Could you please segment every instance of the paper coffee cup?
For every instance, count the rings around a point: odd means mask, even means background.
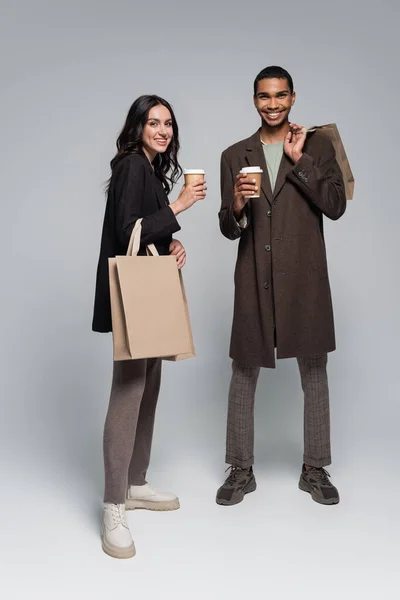
[[[254,179],[256,181],[255,185],[258,187],[257,191],[253,194],[246,196],[248,198],[259,198],[260,196],[262,180],[262,176],[263,170],[258,166],[253,166],[247,167],[241,169],[240,174],[246,174],[250,180]]]
[[[200,181],[204,180],[205,172],[204,170],[200,169],[184,169],[183,173],[185,181],[185,185],[187,185],[197,182],[195,181]]]

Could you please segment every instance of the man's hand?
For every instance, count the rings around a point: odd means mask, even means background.
[[[301,157],[303,153],[303,149],[306,138],[307,132],[305,128],[301,126],[291,123],[289,132],[285,138],[284,143],[284,152],[295,165]]]
[[[176,256],[176,258],[178,269],[180,269],[185,265],[186,261],[186,253],[185,249],[181,243],[181,242],[175,239],[173,239],[171,244],[169,248],[170,254]]]
[[[251,197],[258,189],[255,183],[255,179],[250,178],[247,174],[241,173],[236,176],[236,183],[234,187],[234,196],[233,211],[236,219],[239,220],[242,211],[247,203]]]

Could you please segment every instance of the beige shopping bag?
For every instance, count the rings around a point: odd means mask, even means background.
[[[352,172],[339,132],[336,124],[334,123],[319,126],[315,126],[307,128],[307,132],[319,131],[331,141],[335,149],[337,161],[342,172],[345,186],[346,199],[349,200],[353,199],[355,181]]]
[[[181,272],[177,269],[175,256],[159,256],[154,244],[147,247],[147,256],[137,256],[140,247],[141,227],[141,218],[134,226],[126,256],[118,256],[109,259],[109,275],[114,357],[115,361],[159,357],[169,360],[179,360],[195,356],[194,346],[185,291]]]

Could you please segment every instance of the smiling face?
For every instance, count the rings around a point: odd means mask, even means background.
[[[281,126],[288,121],[290,111],[295,101],[295,92],[291,93],[287,79],[275,78],[266,78],[259,81],[257,85],[257,92],[254,101],[255,106],[263,121],[268,127],[275,128]]]
[[[144,127],[142,138],[143,149],[151,162],[158,153],[162,153],[166,151],[173,137],[173,127],[172,118],[169,110],[164,105],[158,105],[150,109],[147,121]]]

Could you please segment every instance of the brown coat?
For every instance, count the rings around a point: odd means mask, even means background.
[[[258,131],[251,137],[235,144],[223,152],[221,159],[221,183],[222,203],[219,215],[221,232],[230,240],[240,239],[234,279],[235,287],[234,311],[230,355],[236,361],[253,366],[275,367],[275,345],[278,358],[310,356],[335,350],[335,337],[332,305],[322,224],[323,215],[336,221],[347,209],[343,181],[332,144],[317,132],[307,137],[302,158],[294,166],[284,153],[273,194]],[[260,166],[263,170],[261,197],[250,200],[245,210],[248,222],[243,228],[238,225],[233,213],[233,187],[236,176],[243,166]]]

